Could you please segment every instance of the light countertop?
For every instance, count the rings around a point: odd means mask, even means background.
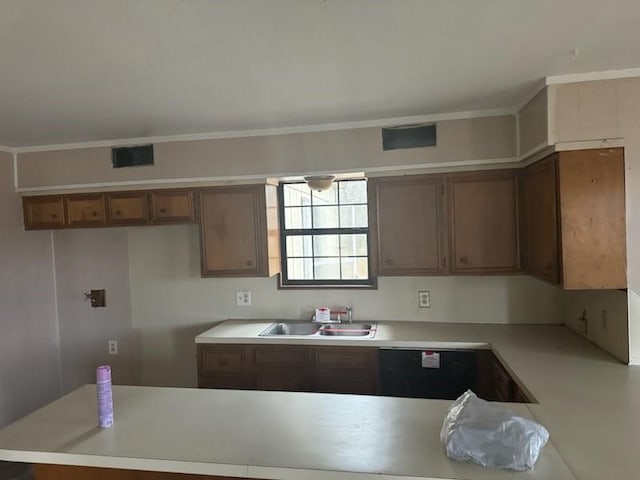
[[[600,480],[605,478],[636,479],[640,470],[640,456],[633,451],[640,441],[640,368],[627,367],[562,326],[438,324],[393,322],[380,323],[374,340],[281,338],[256,337],[271,321],[229,321],[197,337],[197,343],[304,343],[435,348],[492,348],[522,387],[540,403],[536,404],[507,404],[516,413],[537,419],[552,435],[533,471],[522,473],[490,469],[446,458],[438,434],[449,401],[306,393],[128,387],[115,387],[115,426],[105,430],[96,428],[95,386],[85,386],[0,431],[0,456],[1,460],[84,465],[287,480],[322,479],[557,479]]]
[[[471,463],[451,461],[445,456],[438,436],[449,401],[365,396],[283,392],[217,390],[114,386],[115,424],[109,429],[96,428],[97,415],[95,386],[87,385],[8,427],[0,432],[0,458],[7,460],[108,467],[229,476],[291,480],[349,479],[354,480],[444,479],[511,480],[569,480],[574,478],[551,443],[546,446],[534,470],[525,473],[485,468]],[[525,405],[509,404],[519,414],[531,416]]]
[[[285,339],[256,337],[271,321],[234,321],[225,322],[198,336],[196,343],[280,343],[299,344],[385,346],[429,348],[491,348],[522,389],[539,403],[526,405],[533,417],[550,431],[552,442],[575,477],[580,480],[601,480],[608,477],[618,480],[640,478],[640,456],[635,453],[635,445],[640,445],[640,367],[625,365],[562,325],[512,325],[409,322],[378,322],[378,330],[374,339],[366,340],[290,337]]]

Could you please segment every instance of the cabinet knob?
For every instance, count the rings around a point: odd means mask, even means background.
[[[552,268],[552,264],[550,263],[548,264],[547,264],[545,268],[547,269],[545,270],[551,270]]]
[[[116,216],[120,216],[121,215],[121,211],[117,210],[116,209],[115,214]]]
[[[385,264],[390,266],[393,265],[394,262],[392,261],[394,260],[388,259],[385,262]]]
[[[98,215],[96,211],[93,211],[92,214],[93,217],[96,217]]]
[[[51,218],[53,219],[57,218],[57,214],[53,213],[55,214],[51,214]]]
[[[468,264],[468,258],[466,257],[461,257],[460,259],[460,263],[464,265]]]
[[[160,207],[159,212],[164,214],[166,212],[165,208],[161,208]]]
[[[247,266],[253,266],[254,263],[253,260],[248,260],[246,263]]]

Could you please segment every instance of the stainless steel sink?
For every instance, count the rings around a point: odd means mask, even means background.
[[[323,325],[320,329],[319,334],[323,336],[349,336],[362,337],[375,334],[374,324],[360,323],[358,324],[331,324]]]
[[[320,326],[315,324],[299,322],[275,322],[259,334],[259,336],[289,336],[293,335],[298,336],[309,336],[315,334],[319,330]]]
[[[317,324],[305,322],[275,322],[259,334],[259,336],[301,336],[332,337],[345,337],[372,338],[375,336],[377,324],[373,323],[333,324]]]

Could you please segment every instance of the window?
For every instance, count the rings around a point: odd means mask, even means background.
[[[282,285],[296,286],[373,286],[368,255],[369,251],[369,238],[367,200],[367,181],[363,179],[335,181],[328,190],[320,192],[311,190],[306,183],[282,183],[279,188],[280,202],[280,222],[282,249]]]

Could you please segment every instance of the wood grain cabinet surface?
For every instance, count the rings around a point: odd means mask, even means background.
[[[149,222],[148,196],[146,192],[123,192],[121,193],[111,193],[107,194],[107,222],[111,225],[143,225]]]
[[[200,209],[201,264],[202,276],[209,277],[270,277],[280,271],[279,250],[279,237],[277,209],[277,198],[275,187],[271,185],[255,185],[236,187],[222,187],[200,190]]]
[[[626,288],[626,242],[624,152],[622,148],[558,152],[528,167],[523,174],[521,200],[524,205],[522,237],[526,246],[525,260],[527,272],[552,283],[561,283],[565,289],[613,289]]]
[[[519,272],[517,188],[517,177],[514,171],[492,172],[454,175],[448,179],[449,207],[450,271],[455,274],[474,273],[472,274],[513,273]]]
[[[37,229],[50,229],[61,228],[65,226],[64,204],[62,196],[32,196],[30,197],[23,197],[23,204],[24,224],[26,230]]]
[[[71,227],[79,227],[102,226],[106,225],[106,217],[105,196],[102,194],[88,194],[86,195],[76,195],[64,197],[66,213],[67,213],[67,225]]]
[[[198,388],[230,388],[291,391],[306,391],[334,393],[375,394],[377,390],[377,349],[368,347],[344,347],[276,345],[247,345],[198,345]]]
[[[155,223],[190,223],[196,221],[196,214],[194,200],[194,192],[191,190],[158,190],[149,192],[151,210],[151,220]]]
[[[407,177],[376,178],[369,181],[369,210],[373,263],[378,275],[396,276],[401,275],[409,276],[441,274],[445,273],[444,230],[444,211],[443,206],[444,186],[442,178],[423,175]]]

